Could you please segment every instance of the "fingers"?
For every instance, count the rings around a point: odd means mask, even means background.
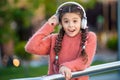
[[[58,23],[58,17],[55,15],[54,15],[48,19],[49,24],[53,26],[54,26],[58,25],[59,21]]]
[[[70,80],[72,76],[71,75],[69,72],[66,72],[65,75],[66,80]]]
[[[65,76],[66,80],[70,80],[72,76],[71,70],[68,68],[64,66],[62,66],[59,71],[59,72]]]

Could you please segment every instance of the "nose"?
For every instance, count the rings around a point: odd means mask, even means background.
[[[73,22],[69,22],[69,27],[73,27],[74,26]]]

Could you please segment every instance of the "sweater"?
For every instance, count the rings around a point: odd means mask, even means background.
[[[85,49],[86,52],[88,56],[88,60],[86,64],[83,62],[82,57],[78,56],[81,54],[78,54],[79,49],[81,49],[80,47],[81,37],[81,33],[73,37],[69,37],[69,36],[65,34],[63,38],[62,45],[62,47],[59,53],[59,64],[62,65],[63,65],[71,69],[72,72],[77,71],[81,71],[89,67],[92,62],[93,59],[95,54],[96,48],[96,36],[94,32],[88,32],[87,39],[85,43],[86,48]],[[57,35],[58,34],[51,34],[54,30],[55,26],[54,25],[50,25],[47,21],[35,34],[31,37],[25,46],[25,50],[29,53],[40,55],[49,55],[49,61],[48,74],[55,74],[53,70],[53,64],[55,57],[55,55],[54,48]],[[72,80],[88,80],[88,76],[84,76],[80,77]]]

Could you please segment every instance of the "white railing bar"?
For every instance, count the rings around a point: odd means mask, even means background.
[[[79,77],[79,76],[88,75],[100,73],[110,71],[115,70],[120,68],[120,61],[116,61],[114,62],[103,64],[92,66],[82,71],[72,72],[72,78]],[[61,74],[53,74],[55,75],[51,75],[39,77],[28,78],[14,79],[10,79],[13,80],[55,80],[55,79],[59,80],[64,79],[64,76]]]

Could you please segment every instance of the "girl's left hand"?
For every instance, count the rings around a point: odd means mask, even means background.
[[[59,70],[59,72],[65,76],[66,80],[70,80],[72,76],[71,70],[67,67],[65,66],[61,66]]]

